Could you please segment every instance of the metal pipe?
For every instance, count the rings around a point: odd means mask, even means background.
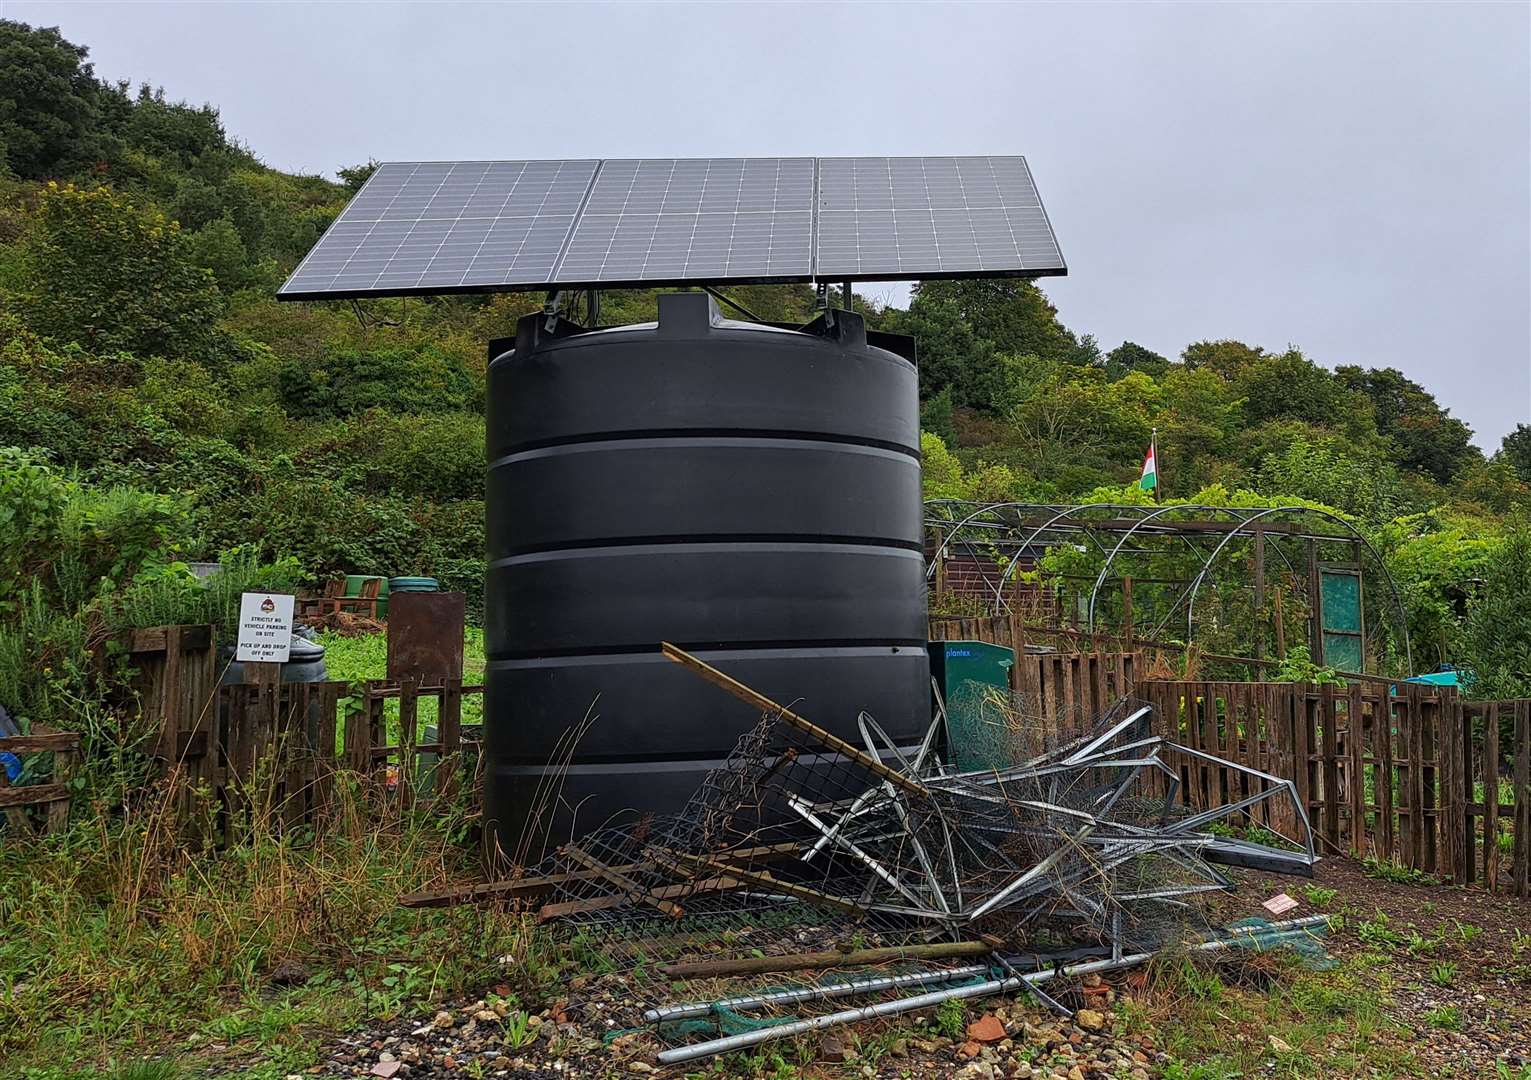
[[[644,1020],[653,1022],[702,1017],[719,1008],[742,1012],[811,1000],[820,1000],[871,993],[909,986],[923,986],[949,982],[984,974],[989,970],[988,965],[971,965],[954,969],[916,972],[902,975],[873,977],[832,984],[723,999],[715,1002],[693,1002],[645,1010]]]
[[[950,988],[760,1029],[661,1052],[656,1060],[663,1065],[671,1065],[738,1050],[808,1032],[937,1006],[946,1001],[984,997],[1026,988],[1061,976],[1070,977],[1116,970],[1138,965],[1154,958],[1158,952],[1143,952],[1119,958],[1087,962],[1060,969],[1043,969],[1021,976],[990,980],[966,986]],[[1210,952],[1237,945],[1256,930],[1235,931],[1233,936],[1192,945],[1191,951]],[[1317,916],[1264,927],[1259,930],[1293,929],[1328,921],[1328,916]]]

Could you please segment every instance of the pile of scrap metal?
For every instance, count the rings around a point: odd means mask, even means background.
[[[864,1017],[922,1009],[946,999],[1025,990],[1058,1009],[1041,985],[1053,978],[1126,968],[1166,948],[1218,949],[1255,940],[1267,946],[1307,932],[1314,919],[1228,935],[1196,925],[1195,894],[1234,888],[1225,866],[1310,876],[1316,860],[1308,821],[1291,782],[1174,744],[1152,731],[1151,709],[1124,701],[1085,734],[1064,735],[1012,717],[1006,732],[1013,765],[960,773],[943,763],[941,710],[919,746],[898,747],[866,713],[858,719],[863,746],[852,745],[671,645],[665,654],[761,709],[763,718],[677,815],[601,829],[561,848],[539,872],[556,885],[539,910],[543,920],[584,938],[626,966],[678,976],[812,967],[884,957],[968,956],[965,966],[872,975],[798,989],[655,1007],[644,1015],[654,1022],[915,988],[923,993],[668,1049],[658,1059],[666,1065]],[[1238,778],[1226,805],[1190,811],[1180,804],[1181,768],[1217,767]],[[1235,839],[1213,823],[1238,820],[1271,799],[1287,802],[1278,818],[1296,825],[1280,846]],[[692,949],[720,944],[755,961],[666,965]]]

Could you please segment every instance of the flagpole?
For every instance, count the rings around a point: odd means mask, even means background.
[[[1162,503],[1161,494],[1162,482],[1160,478],[1159,462],[1156,443],[1157,427],[1152,427],[1151,432],[1151,448],[1150,452],[1154,463],[1155,473],[1155,482],[1153,488],[1154,501],[1156,505]]]

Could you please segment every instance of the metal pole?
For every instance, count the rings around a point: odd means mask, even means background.
[[[661,1052],[656,1060],[662,1065],[671,1065],[738,1050],[808,1032],[937,1006],[948,1000],[962,1000],[1018,990],[1060,977],[1070,977],[1123,969],[1149,961],[1159,953],[1145,952],[1114,959],[1086,962],[1061,969],[1043,969],[1025,975],[950,988],[756,1030]],[[1191,951],[1211,952],[1239,944],[1256,931],[1237,932],[1234,936],[1193,945]],[[1327,915],[1272,925],[1261,930],[1294,930],[1321,922],[1327,924]]]
[[[820,986],[723,999],[715,1002],[693,1002],[645,1010],[644,1020],[653,1022],[702,1017],[719,1008],[741,1011],[749,1011],[805,1001],[873,993],[889,989],[945,983],[986,974],[989,969],[987,965],[973,965],[953,969],[868,978]]]
[[[849,311],[853,311],[853,298],[851,282],[845,281],[842,287],[842,301],[844,310]]]

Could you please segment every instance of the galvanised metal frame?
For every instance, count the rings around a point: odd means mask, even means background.
[[[1203,504],[1147,505],[1120,503],[1077,504],[981,503],[959,500],[930,500],[925,503],[925,526],[941,536],[927,569],[927,580],[933,583],[940,562],[955,549],[978,550],[985,542],[1015,549],[994,578],[981,568],[995,615],[1005,615],[1011,610],[1005,587],[1014,580],[1020,560],[1038,548],[1085,540],[1097,548],[1104,560],[1089,593],[1086,633],[1095,633],[1099,598],[1121,555],[1134,550],[1128,545],[1137,537],[1150,535],[1175,540],[1201,560],[1199,570],[1150,634],[1165,630],[1183,606],[1187,644],[1195,640],[1196,599],[1233,539],[1283,538],[1352,544],[1365,552],[1389,592],[1390,627],[1402,645],[1405,659],[1412,669],[1412,652],[1402,595],[1379,551],[1363,533],[1341,515],[1315,507],[1293,506],[1242,508]],[[1261,526],[1276,517],[1319,519],[1323,528],[1300,525],[1272,530]],[[1209,552],[1197,547],[1192,538],[1203,533],[1223,534]],[[1277,544],[1271,548],[1290,571],[1298,570]],[[1102,538],[1117,537],[1110,545]]]

